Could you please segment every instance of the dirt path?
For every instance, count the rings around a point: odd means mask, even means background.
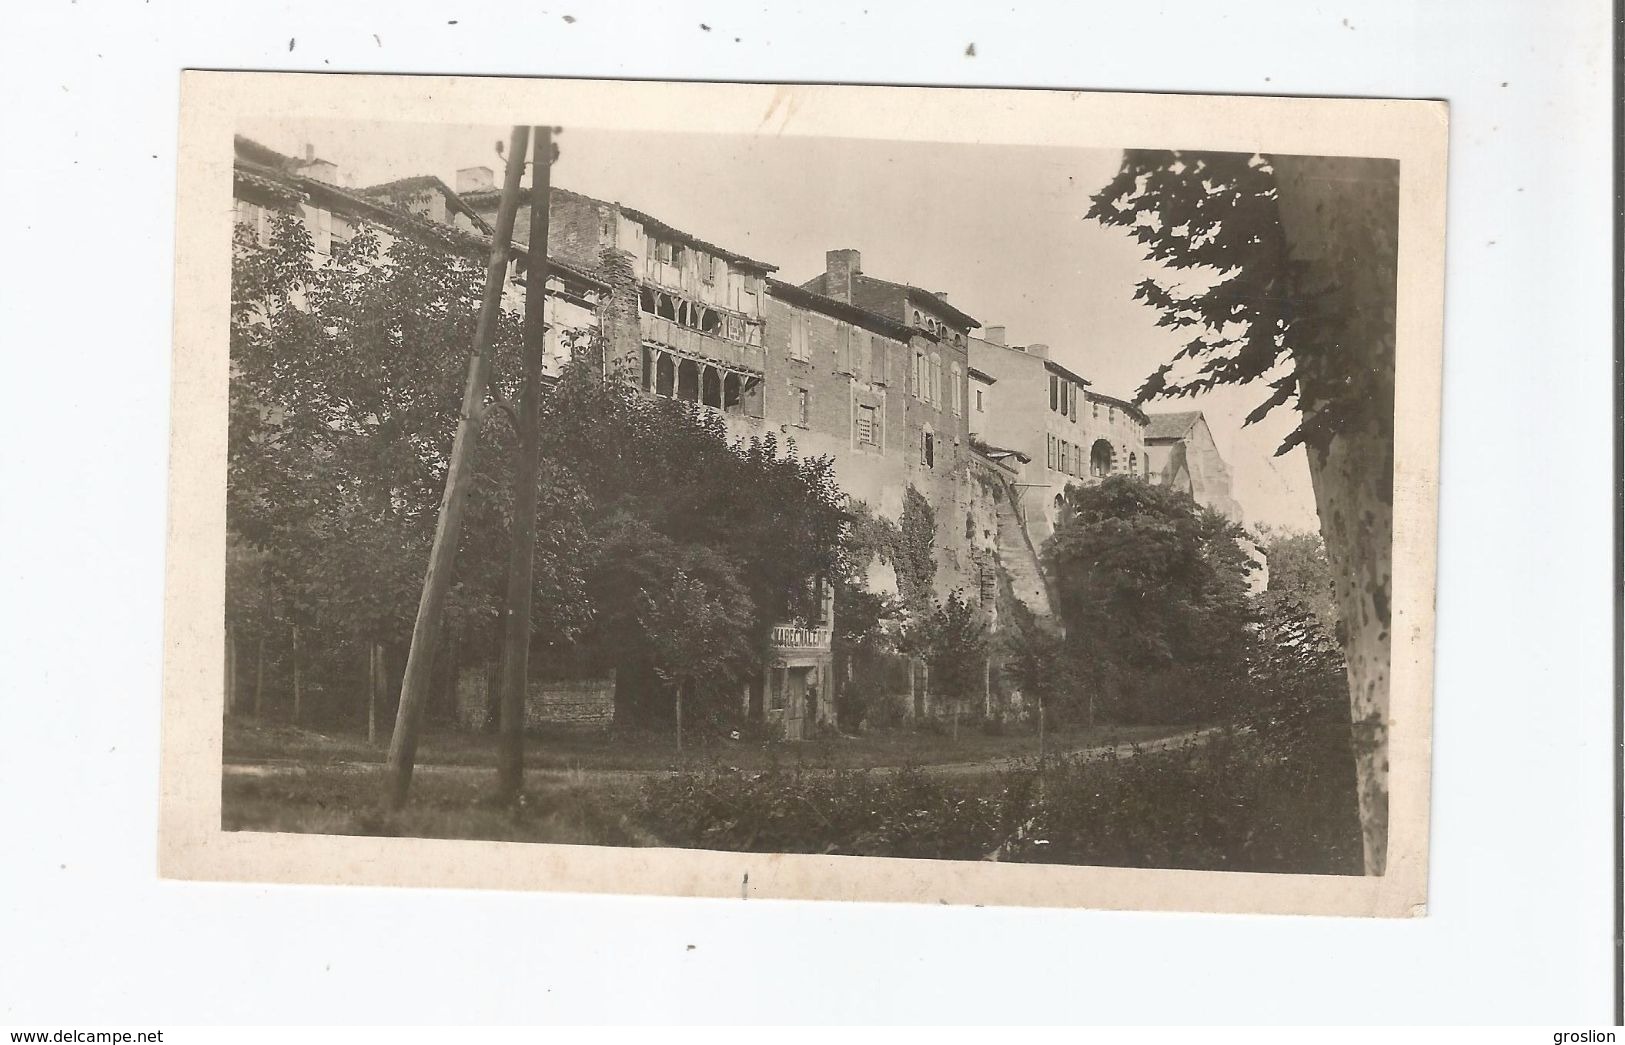
[[[1223,730],[1219,727],[1208,727],[1150,740],[1072,748],[1049,752],[1049,757],[1070,757],[1090,761],[1128,758],[1190,745],[1204,745]],[[224,763],[223,774],[228,777],[263,777],[306,774],[314,767],[361,773],[380,771],[382,763],[365,761],[342,761],[315,763],[285,758],[259,758]],[[565,782],[589,780],[630,784],[679,772],[672,769],[625,769],[527,767],[527,779]],[[984,760],[931,764],[918,767],[921,772],[932,775],[967,776],[984,774],[1007,768],[1017,761],[1008,755]],[[492,765],[430,764],[417,764],[413,773],[431,775],[490,774]],[[870,767],[859,771],[881,774],[899,773],[903,766]],[[829,767],[801,767],[795,771],[811,774],[831,774],[837,770]]]

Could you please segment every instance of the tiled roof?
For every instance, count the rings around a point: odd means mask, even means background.
[[[915,331],[891,318],[877,314],[848,303],[772,278],[767,278],[768,292],[775,297],[792,304],[822,312],[835,318],[846,320],[870,330],[901,341],[907,341]]]
[[[972,329],[980,328],[981,324],[977,320],[953,306],[932,292],[916,286],[884,280],[861,272],[853,273],[853,279],[866,281],[873,285],[917,299],[923,304]]]
[[[1067,378],[1088,387],[1092,382],[1051,359],[1044,358],[1045,368],[1051,372]]]
[[[646,233],[665,238],[674,239],[703,251],[722,258],[739,267],[753,269],[764,275],[777,270],[777,266],[754,259],[708,242],[682,230],[673,227],[649,214],[621,204],[616,204],[625,216],[644,225]]]
[[[365,214],[385,224],[425,236],[451,249],[475,256],[489,255],[492,240],[486,236],[429,220],[397,206],[306,176],[257,162],[257,155],[276,153],[238,136],[239,154],[234,167],[235,177],[262,190],[280,195],[287,199],[320,199],[332,206],[335,202],[353,213]],[[549,267],[601,290],[609,290],[609,284],[599,275],[585,268],[549,257]],[[522,244],[514,243],[509,250],[512,255],[528,255]],[[257,148],[258,152],[240,148],[245,142]]]
[[[617,202],[613,203],[554,185],[552,189],[553,193],[576,197],[598,205],[614,207],[626,217],[643,225],[647,233],[677,241],[722,258],[739,267],[752,269],[764,274],[777,271],[777,266],[757,260],[704,240],[692,234],[674,227],[647,213]],[[475,205],[489,205],[500,198],[500,188],[478,190],[462,194],[462,200]]]
[[[449,206],[468,217],[482,230],[488,233],[492,231],[491,227],[481,215],[438,176],[432,175],[418,175],[372,186],[359,190],[361,194],[375,198],[389,198],[394,195],[414,192],[426,189],[438,192],[445,198]]]
[[[1146,440],[1177,440],[1183,438],[1203,415],[1200,411],[1185,411],[1181,412],[1155,413],[1148,415],[1148,422],[1145,436]]]
[[[1131,401],[1108,395],[1091,390],[1086,390],[1086,397],[1092,401],[1104,402],[1123,410],[1142,424],[1148,424],[1148,415]]]

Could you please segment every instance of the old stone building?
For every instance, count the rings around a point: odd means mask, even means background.
[[[1053,359],[1046,345],[1009,346],[1002,326],[985,330],[941,293],[867,274],[858,250],[828,250],[823,272],[799,284],[773,279],[776,268],[633,208],[554,186],[550,197],[547,372],[554,373],[567,357],[565,331],[597,327],[606,346],[605,371],[635,384],[644,394],[682,400],[718,416],[734,439],[774,436],[783,452],[830,458],[840,489],[880,518],[898,524],[911,495],[929,512],[934,572],[926,600],[961,591],[997,629],[1003,600],[1015,598],[1040,620],[1050,619],[1053,599],[1038,561],[1066,487],[1125,473],[1187,489],[1197,500],[1239,518],[1225,466],[1199,413],[1148,416]],[[475,257],[485,257],[501,196],[489,167],[459,170],[454,188],[429,175],[358,189],[344,187],[342,171],[309,150],[301,160],[237,139],[238,220],[263,239],[277,210],[301,215],[319,254],[327,254],[365,222],[387,238],[406,234]],[[834,722],[838,684],[832,652],[836,607],[827,578],[808,578],[824,592],[818,619],[785,621],[773,629],[762,675],[740,695],[741,711],[792,739]],[[607,679],[533,684],[532,719],[597,720],[610,702]],[[527,266],[529,214],[521,198],[508,291],[509,306],[518,307]],[[871,591],[906,595],[894,564],[878,554],[866,573]],[[922,715],[937,710],[917,666],[908,674],[907,711]],[[464,690],[472,695],[485,684],[470,675]]]
[[[1014,449],[1032,460],[1019,485],[1021,516],[1036,546],[1051,536],[1064,491],[1069,484],[1090,484],[1112,474],[1146,475],[1144,436],[1147,416],[1130,402],[1094,390],[1089,380],[1050,358],[1049,345],[1006,345],[1005,327],[989,327],[986,337],[970,339],[970,364],[996,381],[999,404],[981,425],[981,437],[991,453]]]
[[[1199,411],[1150,414],[1145,439],[1150,481],[1171,486],[1191,495],[1199,504],[1225,515],[1237,524],[1244,521],[1242,507],[1232,494],[1232,479],[1230,470],[1219,451],[1203,414]]]

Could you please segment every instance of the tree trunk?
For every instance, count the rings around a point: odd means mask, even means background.
[[[265,640],[263,631],[258,640],[255,693],[254,692],[253,714],[257,720],[262,716],[263,703],[265,656]]]
[[[523,784],[525,710],[529,660],[540,444],[539,403],[544,346],[544,303],[548,269],[546,247],[548,237],[552,143],[551,127],[533,128],[533,168],[527,248],[530,260],[527,271],[523,331],[523,377],[517,413],[512,522],[503,661],[504,674],[499,726],[497,795],[500,801],[511,803],[519,797]]]
[[[446,710],[446,721],[456,728],[460,726],[459,687],[461,665],[459,644],[455,638],[448,637],[445,655],[445,662],[447,670],[445,698]]]
[[[291,629],[292,641],[292,671],[293,683],[292,724],[298,725],[301,717],[302,701],[299,630],[295,624]]]
[[[1343,629],[1341,639],[1347,664],[1353,744],[1366,874],[1385,872],[1388,835],[1388,745],[1392,580],[1395,321],[1397,286],[1398,167],[1395,161],[1274,157],[1282,226],[1297,271],[1294,288],[1306,315],[1292,328],[1300,407],[1307,430],[1319,414],[1335,404],[1345,414],[1328,437],[1312,441],[1307,449],[1310,473]],[[1358,353],[1360,388],[1348,388],[1347,359]]]
[[[237,660],[234,628],[228,623],[226,631],[225,688],[225,709],[228,716],[236,713]]]
[[[368,745],[376,744],[380,692],[387,683],[384,677],[383,664],[383,652],[381,644],[373,643],[370,648],[367,725]]]
[[[1343,624],[1341,637],[1347,668],[1357,783],[1367,874],[1382,874],[1386,864],[1388,812],[1388,770],[1389,675],[1391,656],[1391,560],[1392,538],[1391,474],[1376,464],[1391,447],[1371,438],[1338,436],[1323,453],[1309,452],[1310,474],[1321,519],[1321,531],[1334,579],[1334,593]]]
[[[675,704],[675,725],[676,745],[679,753],[683,750],[683,692],[686,684],[680,681],[676,687]]]
[[[529,131],[518,125],[512,129],[508,162],[486,276],[483,299],[470,358],[457,431],[454,437],[436,529],[410,645],[390,748],[383,796],[387,807],[398,810],[405,805],[410,787],[424,705],[430,687],[434,646],[440,634],[445,600],[450,584],[472,472],[472,461],[485,408],[496,326],[498,322]]]

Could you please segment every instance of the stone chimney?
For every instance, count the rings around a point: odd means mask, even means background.
[[[1027,346],[1025,350],[1030,354],[1045,359],[1049,359],[1050,346],[1043,343],[1034,343]]]
[[[494,188],[494,177],[492,168],[485,166],[475,166],[458,170],[455,175],[454,190],[460,194],[490,190]]]
[[[827,297],[849,303],[853,302],[852,278],[861,273],[861,255],[859,251],[852,249],[826,251],[826,270],[824,284],[824,291]]]
[[[1006,327],[1002,325],[997,326],[989,326],[985,328],[985,340],[995,345],[1006,346]]]
[[[317,157],[313,144],[307,143],[305,147],[304,158],[297,166],[299,174],[337,187],[342,184],[339,169],[335,163]]]

